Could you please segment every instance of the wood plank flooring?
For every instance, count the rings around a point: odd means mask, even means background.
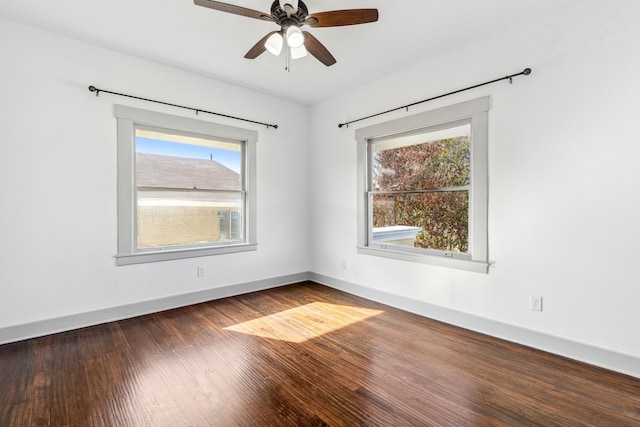
[[[64,333],[0,346],[0,426],[465,426],[582,426],[640,426],[640,380],[433,321],[312,283],[307,282]]]

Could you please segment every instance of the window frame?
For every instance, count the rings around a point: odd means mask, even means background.
[[[206,121],[119,105],[115,105],[114,113],[117,120],[118,182],[118,251],[115,257],[117,266],[181,259],[257,250],[256,229],[256,146],[258,131]],[[137,248],[136,239],[137,208],[136,203],[136,165],[135,132],[136,127],[147,128],[155,128],[213,138],[230,140],[242,143],[244,150],[244,161],[242,169],[244,188],[244,222],[245,232],[244,241],[240,243],[232,242],[172,246],[168,248]]]
[[[415,262],[483,273],[487,273],[489,265],[488,260],[488,113],[491,99],[487,96],[358,129],[354,132],[357,143],[358,187],[358,198],[357,215],[358,219],[357,246],[358,253],[406,261]],[[453,127],[462,120],[469,120],[471,124],[471,180],[469,192],[469,250],[466,256],[451,256],[451,252],[431,250],[404,250],[371,241],[370,232],[372,225],[372,207],[369,202],[369,194],[372,190],[371,165],[371,147],[375,142],[397,135],[412,133],[427,132],[431,129],[441,129],[449,124]]]

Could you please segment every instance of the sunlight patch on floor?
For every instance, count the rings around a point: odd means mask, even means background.
[[[299,343],[345,327],[383,313],[383,311],[350,306],[346,306],[319,302],[315,302],[235,325],[223,328],[225,330],[238,332],[267,338]]]

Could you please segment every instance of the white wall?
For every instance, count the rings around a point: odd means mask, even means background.
[[[640,109],[640,58],[638,52],[640,1],[622,0],[603,2],[579,0],[530,23],[515,23],[485,38],[430,59],[311,108],[312,208],[313,272],[340,282],[418,301],[542,333],[640,358],[640,281],[635,267],[640,255],[640,166],[640,143],[637,126]],[[492,265],[487,275],[356,254],[356,128],[486,95],[491,96],[490,125],[490,159],[489,252]],[[412,108],[338,129],[336,124],[524,70],[525,66],[533,69],[532,76],[515,78],[513,85],[503,82]],[[528,298],[531,293],[544,297],[543,313],[528,309]]]
[[[305,135],[308,118],[308,108],[249,90],[0,19],[0,130],[0,177],[2,201],[0,205],[0,328],[188,293],[309,271],[308,236],[307,146],[299,137]],[[192,112],[104,94],[98,98],[86,88],[92,84],[103,89],[157,99],[280,125],[279,130],[202,114],[200,119],[258,130],[258,251],[245,253],[132,266],[116,267],[114,261],[117,245],[116,180],[116,122],[112,109],[116,103],[192,117]],[[205,267],[205,277],[196,277],[198,265]]]

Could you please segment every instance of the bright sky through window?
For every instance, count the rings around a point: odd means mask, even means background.
[[[138,136],[136,139],[136,151],[144,153],[156,154],[197,159],[214,160],[221,164],[238,173],[241,171],[241,160],[242,156],[240,151],[235,151],[199,145],[171,142]]]

